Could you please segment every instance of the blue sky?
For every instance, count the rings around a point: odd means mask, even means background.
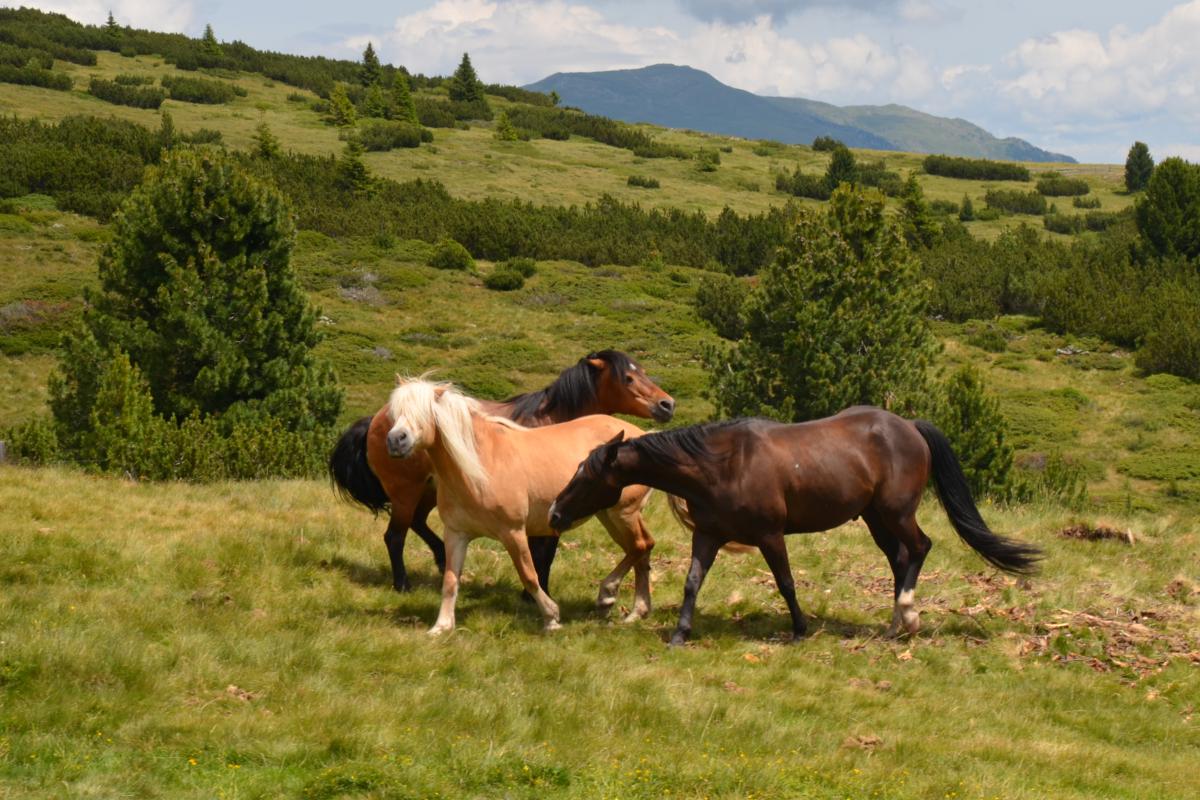
[[[132,0],[25,0],[24,4],[62,12],[82,21],[102,21],[110,7],[121,23],[196,34],[209,22],[221,39],[241,39],[260,48],[355,58],[370,39],[385,59],[425,74],[448,74],[466,50],[486,82],[529,83],[554,72],[636,67],[666,61],[706,70],[725,83],[759,93],[806,97],[838,104],[898,102],[939,115],[963,117],[1001,136],[1015,136],[1086,161],[1121,162],[1132,140],[1146,140],[1157,157],[1175,153],[1200,162],[1200,1],[1018,0],[984,3],[961,0],[664,0],[438,0],[257,2]]]

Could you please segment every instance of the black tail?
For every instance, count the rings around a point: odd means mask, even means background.
[[[375,512],[387,510],[389,499],[382,485],[370,467],[367,458],[367,435],[372,418],[368,416],[357,420],[340,437],[330,457],[328,467],[331,481],[339,495],[345,500],[358,503]]]
[[[954,528],[963,540],[993,566],[1012,573],[1027,574],[1035,572],[1042,553],[1037,547],[993,533],[982,518],[972,497],[960,464],[945,435],[934,424],[918,419],[914,424],[929,446],[932,458],[932,473],[939,498]]]

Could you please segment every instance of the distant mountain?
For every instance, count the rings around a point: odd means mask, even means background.
[[[557,73],[525,87],[534,91],[557,92],[564,104],[616,119],[753,138],[773,139],[789,143],[809,143],[818,136],[830,135],[853,147],[1040,162],[1075,162],[1072,157],[1043,150],[1019,138],[998,138],[966,120],[937,117],[901,105],[843,107],[799,98],[765,97],[725,85],[703,71],[683,66],[660,64],[638,69],[580,73]]]

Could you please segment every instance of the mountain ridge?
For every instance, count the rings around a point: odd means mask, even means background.
[[[851,147],[1039,162],[1076,162],[1071,156],[1047,151],[1017,137],[1000,138],[966,119],[941,117],[898,104],[842,106],[801,98],[763,96],[729,86],[700,69],[670,64],[657,64],[642,68],[591,72],[556,73],[523,87],[535,91],[556,92],[567,105],[628,122],[647,122],[674,128],[684,128],[754,139],[773,139],[788,143],[809,143],[818,136],[833,136]]]

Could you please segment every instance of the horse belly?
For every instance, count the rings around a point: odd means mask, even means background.
[[[787,533],[807,533],[825,531],[858,517],[871,501],[872,485],[865,475],[856,474],[855,470],[850,469],[840,474],[821,473],[795,476],[785,492],[787,507]]]

